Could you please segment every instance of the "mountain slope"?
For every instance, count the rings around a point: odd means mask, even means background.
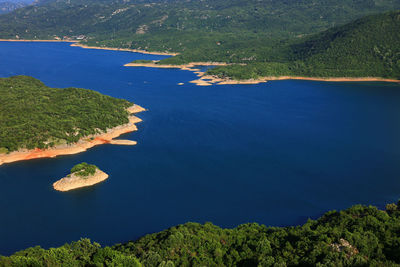
[[[37,5],[24,8],[0,17],[0,38],[14,38],[16,34],[23,38],[47,38],[56,35],[62,36],[83,34],[102,39],[132,38],[136,35],[148,33],[159,34],[170,31],[183,32],[211,32],[234,33],[240,32],[261,33],[266,36],[290,36],[318,32],[336,25],[344,24],[352,19],[373,13],[400,8],[400,0],[325,0],[321,1],[313,0],[287,0],[283,1],[265,0],[169,0],[103,0],[99,1],[91,0],[42,0]]]
[[[75,38],[84,34],[82,42],[90,46],[120,47],[153,51],[180,52],[178,56],[163,60],[164,64],[182,64],[190,62],[218,61],[223,62],[248,64],[244,66],[234,66],[217,68],[209,73],[221,76],[228,76],[237,79],[256,78],[262,76],[297,75],[310,76],[354,77],[367,76],[398,78],[398,54],[399,41],[398,21],[394,16],[386,15],[370,16],[344,26],[340,26],[362,16],[388,10],[400,9],[400,0],[284,0],[278,1],[266,0],[127,0],[42,0],[35,5],[19,9],[11,13],[0,16],[0,38],[47,39],[65,36]],[[324,30],[322,34],[312,35]]]
[[[220,67],[210,71],[210,74],[233,77],[238,79],[255,78],[262,76],[274,76],[289,75],[319,77],[380,77],[400,79],[400,11],[365,17],[340,27],[336,27],[321,33],[277,47],[273,52],[287,51],[289,59],[278,62],[273,62],[253,64],[246,66],[236,66]]]

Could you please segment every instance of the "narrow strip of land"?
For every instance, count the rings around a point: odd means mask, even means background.
[[[192,62],[187,64],[179,65],[175,65],[159,64],[157,60],[152,62],[144,63],[136,63],[134,62],[125,64],[124,66],[129,67],[139,67],[162,68],[174,68],[191,71],[195,73],[198,77],[200,78],[189,82],[201,86],[209,86],[214,84],[221,85],[248,84],[257,84],[264,83],[269,81],[278,80],[305,80],[314,81],[337,82],[400,82],[400,80],[394,79],[389,79],[378,77],[314,77],[292,76],[275,76],[262,77],[255,79],[240,80],[236,80],[226,77],[227,78],[222,78],[212,75],[208,75],[204,72],[198,71],[200,70],[195,67],[200,66],[226,66],[230,64],[219,62]]]

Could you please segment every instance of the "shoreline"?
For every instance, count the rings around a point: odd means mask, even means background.
[[[239,80],[235,80],[223,78],[219,78],[214,76],[208,75],[204,75],[199,79],[191,82],[195,83],[201,80],[205,81],[212,84],[225,85],[233,85],[240,84],[245,85],[265,83],[269,81],[290,80],[305,80],[312,81],[335,82],[385,82],[400,83],[400,80],[393,79],[389,79],[377,77],[315,77],[293,76],[287,76],[265,77],[261,77],[257,79]]]
[[[84,187],[88,187],[99,183],[104,181],[104,180],[108,179],[109,175],[102,171],[98,169],[97,168],[95,174],[88,177],[81,177],[74,174],[71,174],[69,177],[67,176],[53,183],[53,188],[57,191],[65,192],[68,191]]]
[[[75,43],[79,41],[67,40],[57,40],[51,39],[53,40],[48,40],[30,39],[0,39],[0,42],[64,42]]]
[[[261,77],[256,79],[240,80],[235,80],[228,78],[220,78],[216,76],[207,75],[194,67],[199,66],[227,66],[233,64],[221,62],[192,62],[185,64],[178,65],[164,64],[156,64],[157,60],[156,60],[151,63],[128,63],[123,65],[126,67],[144,67],[155,68],[174,69],[187,70],[193,72],[200,78],[189,82],[198,86],[225,85],[248,85],[264,83],[277,80],[305,80],[312,81],[335,82],[385,82],[400,83],[400,80],[377,77],[315,77],[293,76],[275,76]],[[80,47],[86,49],[92,49],[116,51],[122,51],[146,54],[155,55],[160,55],[175,56],[180,54],[178,53],[164,52],[150,52],[145,50],[121,48],[103,47],[89,46],[82,44],[76,40],[48,40],[26,39],[0,39],[0,42],[66,42],[73,43],[69,46],[76,47]],[[0,165],[2,164],[0,155]]]
[[[192,71],[200,78],[189,82],[201,86],[210,86],[214,84],[221,85],[247,85],[265,83],[269,81],[282,80],[306,80],[313,81],[336,82],[387,82],[400,83],[400,80],[383,78],[379,77],[315,77],[293,76],[273,76],[261,77],[257,79],[238,80],[234,80],[229,78],[220,78],[216,76],[210,75],[206,75],[206,73],[202,72],[195,68],[197,66],[226,66],[231,65],[227,63],[215,62],[192,62],[187,64],[177,65],[155,64],[159,61],[154,61],[151,63],[128,63],[123,66],[128,67],[139,67],[162,68],[171,68]]]
[[[79,40],[58,40],[50,39],[52,40],[40,39],[42,40],[36,39],[0,39],[0,42],[62,42],[73,43],[69,46],[76,47],[80,47],[86,49],[95,49],[102,50],[119,51],[132,52],[137,53],[155,55],[170,56],[174,56],[179,55],[179,53],[167,52],[153,52],[145,50],[136,49],[120,48],[107,47],[89,46],[80,43]]]
[[[74,42],[74,43],[69,46],[78,47],[80,47],[86,49],[95,49],[102,50],[121,51],[130,52],[146,54],[155,55],[174,56],[178,55],[180,53],[164,52],[152,52],[144,50],[136,49],[121,48],[103,47],[93,46],[89,46],[82,44],[77,41]]]
[[[117,126],[107,130],[107,132],[91,136],[87,136],[83,138],[76,143],[67,145],[61,145],[46,149],[38,149],[14,151],[8,154],[0,154],[0,165],[13,162],[41,158],[53,158],[62,155],[70,155],[83,152],[95,146],[103,144],[108,144],[135,145],[136,141],[124,140],[112,140],[115,138],[123,134],[138,130],[135,124],[141,122],[141,119],[133,115],[134,114],[145,111],[145,109],[138,105],[134,104],[134,105],[126,109],[131,114],[129,118],[129,123]]]

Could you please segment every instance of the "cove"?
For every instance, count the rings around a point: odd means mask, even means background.
[[[143,120],[138,126],[139,130],[120,137],[138,141],[137,146],[129,147],[106,145],[98,146],[80,154],[0,165],[0,254],[7,255],[30,246],[39,245],[46,248],[87,237],[104,245],[136,239],[148,233],[160,231],[174,225],[192,221],[203,223],[210,221],[222,227],[233,227],[242,223],[253,222],[273,226],[297,225],[333,209],[343,209],[356,204],[376,205],[381,207],[400,198],[400,85],[393,83],[346,83],[295,81],[275,81],[257,85],[215,85],[201,88],[188,82],[197,78],[192,72],[171,69],[129,68],[122,65],[137,59],[160,59],[165,57],[117,51],[95,50],[70,47],[68,43],[34,43],[0,42],[0,78],[15,75],[30,75],[53,87],[78,87],[92,89],[108,95],[127,99],[147,108],[147,112],[138,114]],[[97,165],[111,176],[106,181],[93,187],[65,193],[54,191],[51,186],[58,178],[66,175],[71,167],[83,161]]]

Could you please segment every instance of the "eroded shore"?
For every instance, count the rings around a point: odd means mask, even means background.
[[[157,55],[161,55],[174,56],[178,55],[178,53],[166,52],[152,52],[144,50],[137,49],[119,48],[105,47],[89,46],[76,42],[74,42],[71,46],[84,48],[87,49],[95,49],[104,50],[121,51],[132,52],[146,54]]]
[[[97,145],[106,144],[135,145],[136,141],[124,140],[112,140],[115,138],[123,134],[138,130],[135,124],[142,121],[141,119],[133,115],[129,116],[129,123],[109,129],[104,133],[85,137],[76,143],[68,145],[61,145],[46,149],[21,150],[5,154],[0,154],[0,165],[13,162],[41,158],[52,158],[61,155],[69,155],[83,152]],[[126,109],[130,114],[134,114],[145,111],[145,109],[136,104]]]
[[[152,52],[145,50],[137,49],[117,48],[107,47],[89,46],[82,44],[77,40],[53,40],[55,39],[48,40],[42,39],[44,40],[32,39],[0,39],[0,42],[67,42],[72,43],[71,46],[75,47],[79,47],[87,49],[95,49],[104,50],[121,51],[132,52],[145,54],[158,55],[175,56],[179,54],[180,53],[164,52]]]
[[[87,177],[77,176],[79,175],[72,174],[61,179],[53,183],[53,187],[55,190],[64,192],[79,188],[91,186],[101,182],[105,180],[109,177],[109,175],[102,171],[98,169],[96,169],[95,175],[91,175]]]
[[[45,40],[29,39],[0,39],[0,42],[66,42],[75,43],[78,41],[68,40],[53,40],[55,39],[49,40]]]
[[[163,68],[174,68],[191,71],[195,73],[198,77],[200,78],[189,82],[201,86],[209,86],[214,84],[221,85],[249,84],[256,84],[265,83],[269,81],[278,80],[304,80],[315,81],[338,82],[400,82],[400,80],[375,77],[314,77],[292,76],[275,76],[261,77],[257,79],[238,80],[234,80],[229,78],[222,78],[212,75],[208,75],[195,67],[200,66],[227,66],[231,64],[216,62],[193,62],[186,64],[181,65],[177,65],[157,64],[158,61],[154,61],[150,63],[128,63],[123,66],[130,67],[140,67]]]

